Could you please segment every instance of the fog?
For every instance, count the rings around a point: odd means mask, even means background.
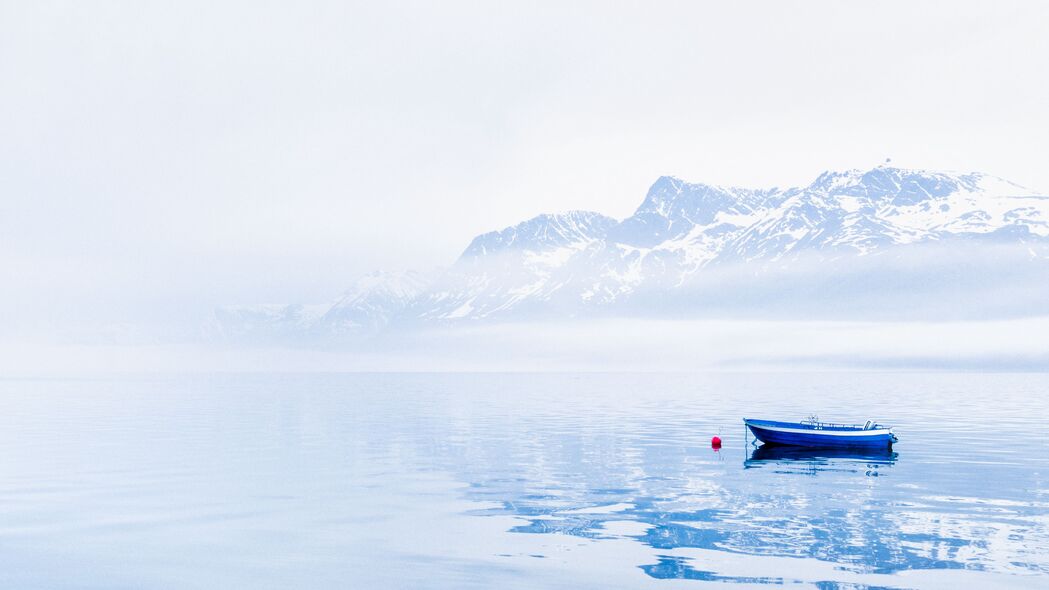
[[[617,303],[589,308],[568,289],[563,296],[481,319],[422,319],[416,306],[391,316],[389,324],[364,331],[332,332],[331,327],[266,322],[240,330],[217,324],[214,310],[174,304],[175,309],[109,323],[38,324],[38,330],[8,331],[0,341],[0,373],[38,375],[157,371],[619,371],[946,370],[1049,371],[1049,262],[1043,242],[1013,243],[971,238],[895,247],[865,257],[824,251],[800,252],[780,260],[713,264],[685,280],[654,275],[651,286]],[[490,256],[472,272],[493,272],[507,290],[515,287],[516,254]],[[445,291],[472,280],[470,275],[450,271],[434,287]],[[587,257],[580,268],[567,267],[562,271],[586,284]]]
[[[504,323],[452,329],[438,328],[392,336],[361,347],[324,350],[275,346],[229,346],[214,344],[4,344],[0,349],[0,372],[6,375],[102,375],[112,373],[204,371],[647,371],[704,372],[708,371],[881,370],[926,371],[1049,371],[1049,316],[1045,317],[994,321],[932,322],[641,320],[586,320],[575,323],[553,322]]]
[[[0,338],[6,370],[85,367],[207,367],[353,368],[474,366],[474,361],[419,352],[429,341],[418,335],[372,354],[289,349],[285,353],[202,341],[201,326],[219,305],[334,301],[358,275],[376,269],[427,269],[450,266],[473,236],[546,212],[584,208],[623,218],[640,202],[648,185],[662,173],[705,182],[761,187],[805,184],[825,169],[866,168],[890,158],[903,167],[986,171],[1032,187],[1048,187],[1049,79],[1044,74],[1049,6],[1041,3],[899,2],[868,4],[766,2],[738,4],[671,2],[611,6],[606,3],[505,3],[207,2],[145,3],[0,2],[0,110],[0,228]],[[600,356],[583,346],[567,365],[598,366]],[[749,313],[728,313],[742,334],[752,334]],[[535,366],[524,330],[520,366]],[[762,321],[776,334],[780,314],[771,306]],[[578,331],[580,338],[603,327],[576,324],[554,330]],[[972,322],[1013,316],[979,312],[964,317]],[[506,366],[505,360],[486,358],[478,366]],[[923,319],[918,313],[883,321]],[[850,322],[852,311],[828,319]]]

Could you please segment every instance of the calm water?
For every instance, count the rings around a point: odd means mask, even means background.
[[[822,588],[882,588],[1049,587],[1049,375],[790,374],[782,375],[388,375],[198,376],[77,380],[3,380],[0,388],[0,587],[23,588],[194,588],[743,587],[773,583]],[[743,415],[801,418],[815,411],[824,419],[862,421],[869,417],[897,426],[896,454],[859,456],[771,452],[744,445]],[[708,441],[719,432],[726,444],[716,453]]]

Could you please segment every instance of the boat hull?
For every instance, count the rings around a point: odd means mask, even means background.
[[[853,448],[891,448],[896,439],[891,430],[885,429],[864,430],[839,428],[827,429],[814,428],[799,424],[769,422],[765,421],[745,420],[746,425],[756,438],[767,444],[822,448],[848,447]]]

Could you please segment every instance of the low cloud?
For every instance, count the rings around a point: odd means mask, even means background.
[[[989,321],[922,322],[669,320],[581,320],[570,322],[528,322],[437,328],[389,335],[349,348],[326,350],[272,346],[185,345],[0,345],[0,369],[6,374],[98,373],[152,371],[633,371],[850,370],[854,369],[1024,371],[1049,371],[1049,316]]]

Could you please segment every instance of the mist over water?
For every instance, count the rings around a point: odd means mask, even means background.
[[[87,310],[79,320],[66,324],[54,317],[34,325],[32,313],[0,334],[0,369],[9,375],[31,375],[166,371],[386,371],[729,370],[859,369],[1049,371],[1049,262],[1027,250],[1041,246],[962,241],[910,247],[873,256],[821,259],[810,253],[777,263],[727,264],[704,269],[688,283],[672,289],[640,291],[621,305],[591,308],[569,307],[555,302],[484,318],[437,319],[419,318],[415,306],[362,330],[341,332],[325,324],[311,326],[302,318],[329,313],[332,303],[309,306],[273,306],[282,314],[275,319],[252,307],[242,325],[218,322],[215,311],[180,303],[145,312]],[[102,316],[122,313],[128,321],[108,322]]]
[[[393,332],[354,343],[322,346],[307,342],[200,343],[70,343],[8,342],[0,345],[0,368],[9,376],[101,375],[113,371],[128,373],[199,371],[441,371],[626,371],[731,371],[858,370],[1043,371],[1049,369],[1049,317],[1035,317],[984,321],[902,322],[877,321],[598,319],[557,322],[546,321],[490,323]]]

